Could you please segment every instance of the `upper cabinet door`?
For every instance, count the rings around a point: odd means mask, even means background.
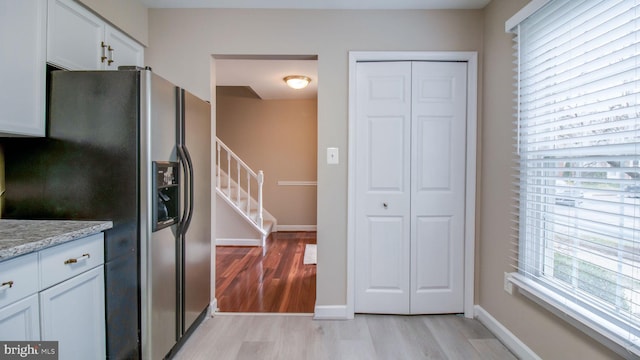
[[[116,70],[120,66],[143,66],[143,59],[144,49],[141,45],[134,41],[126,35],[111,26],[106,25],[105,30],[105,42],[108,47],[107,60],[104,64],[104,70]]]
[[[47,5],[46,0],[26,1],[0,0],[0,85],[0,136],[45,136],[45,77]]]
[[[111,26],[102,19],[78,3],[72,0],[49,0],[48,12],[47,55],[47,61],[51,64],[69,70],[117,70],[118,66],[127,65],[143,66],[143,47],[123,33]]]
[[[47,58],[49,63],[68,70],[98,70],[102,68],[102,62],[106,60],[107,49],[102,46],[105,26],[102,20],[77,3],[71,0],[49,0],[48,11]]]

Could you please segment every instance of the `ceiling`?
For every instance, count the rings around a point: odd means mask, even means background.
[[[255,9],[480,9],[485,7],[491,0],[141,0],[147,7],[154,8],[218,8]]]
[[[281,99],[311,99],[317,97],[317,60],[301,59],[275,59],[269,56],[262,58],[216,58],[216,86],[235,86],[250,87],[257,96],[264,100]],[[394,10],[421,9],[480,9],[486,6],[491,0],[140,0],[149,8],[213,8],[246,9],[325,9],[329,10],[366,9]],[[312,79],[310,85],[302,90],[295,90],[288,88],[282,79],[288,75],[306,75]]]
[[[248,59],[216,58],[216,86],[249,86],[262,100],[287,99],[316,99],[318,82],[317,71],[317,60],[293,59],[274,59],[270,57]],[[305,89],[295,90],[288,87],[282,78],[289,75],[304,75],[311,78],[311,82]]]

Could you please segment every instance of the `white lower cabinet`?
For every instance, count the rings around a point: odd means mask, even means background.
[[[104,275],[103,266],[99,266],[41,292],[40,293],[41,341],[59,341],[59,359],[104,359],[106,355],[104,299]]]
[[[39,305],[38,298],[38,293],[4,307],[0,309],[0,339],[4,340],[19,341],[35,341],[40,340]]]
[[[36,252],[0,262],[0,340],[12,340],[19,341],[40,340],[40,332],[38,294],[38,257]]]
[[[0,262],[0,341],[58,341],[59,360],[87,359],[104,359],[106,355],[105,304],[104,273],[104,235],[100,233]]]

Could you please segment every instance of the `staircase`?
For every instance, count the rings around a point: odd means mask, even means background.
[[[262,171],[255,172],[249,167],[219,139],[216,139],[217,156],[216,161],[216,195],[218,200],[217,207],[216,245],[257,246],[264,246],[266,239],[272,231],[276,231],[277,221],[263,206],[262,191],[264,180],[264,175]]]

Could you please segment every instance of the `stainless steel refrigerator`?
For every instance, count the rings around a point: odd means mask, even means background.
[[[47,138],[34,139],[1,139],[0,143],[4,149],[6,189],[3,199],[3,218],[112,220],[115,226],[105,233],[105,266],[107,357],[113,359],[160,359],[175,350],[194,325],[207,314],[210,296],[211,232],[211,146],[210,105],[148,70],[132,69],[116,71],[54,71],[49,74]]]

